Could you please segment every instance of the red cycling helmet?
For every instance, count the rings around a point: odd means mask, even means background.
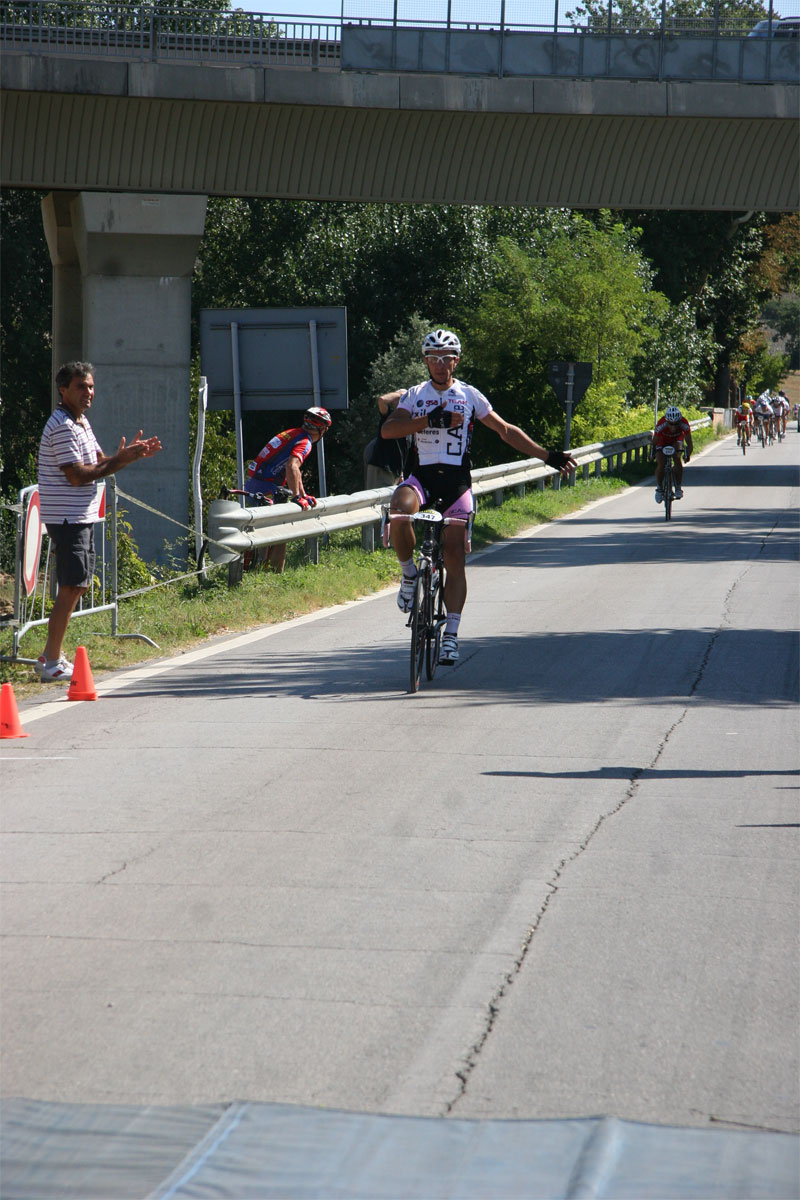
[[[321,407],[311,407],[303,413],[302,424],[304,428],[320,429],[323,433],[332,425],[332,420],[327,410]]]

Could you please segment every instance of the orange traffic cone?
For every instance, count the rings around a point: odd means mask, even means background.
[[[4,683],[0,692],[0,738],[14,738],[29,737],[28,733],[23,731],[21,727],[15,695],[11,683]]]
[[[77,646],[75,661],[67,695],[67,700],[74,700],[93,701],[97,699],[97,693],[95,687],[86,649],[82,646]]]

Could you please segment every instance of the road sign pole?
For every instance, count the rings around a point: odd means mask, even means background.
[[[230,328],[231,334],[232,372],[235,432],[236,436],[237,470],[237,485],[240,491],[244,488],[244,470],[243,447],[242,415],[240,377],[238,322],[231,322]],[[244,505],[245,497],[241,496],[240,504]]]
[[[654,417],[654,429],[658,422],[659,393],[659,380],[658,377],[655,381]]]
[[[575,369],[574,364],[569,362],[567,372],[566,399],[566,421],[564,447],[564,451],[568,451],[570,447],[572,413],[573,403],[573,393],[575,374]]]
[[[317,330],[317,323],[314,319],[309,324],[310,348],[311,356],[313,400],[314,406],[321,406],[321,393],[319,373],[319,364]],[[317,441],[317,458],[319,485],[319,493],[321,497],[326,497],[327,491],[324,445],[324,436]]]

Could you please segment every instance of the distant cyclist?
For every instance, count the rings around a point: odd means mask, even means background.
[[[745,399],[733,412],[733,422],[737,432],[737,442],[741,444],[743,440],[748,447],[750,445],[752,430],[752,424],[753,420],[751,407],[749,402]]]
[[[665,456],[663,452],[665,446],[672,446],[676,450],[672,457],[675,482],[675,499],[682,499],[683,456],[685,452],[687,464],[693,451],[693,439],[690,425],[677,406],[669,406],[664,415],[657,423],[654,430],[652,443],[656,459],[656,482],[655,499],[658,504],[664,499],[662,487],[665,467]]]
[[[447,618],[441,644],[440,664],[454,664],[459,658],[458,638],[460,622],[467,591],[465,563],[466,543],[464,527],[473,512],[470,447],[475,417],[521,454],[540,459],[566,475],[577,466],[570,455],[558,450],[546,450],[516,426],[503,420],[479,390],[453,377],[462,350],[458,336],[440,328],[426,335],[421,348],[430,379],[407,390],[381,427],[382,438],[400,438],[413,435],[418,458],[412,471],[397,487],[390,502],[392,544],[402,566],[402,580],[397,604],[404,613],[412,609],[416,568],[414,561],[415,535],[411,517],[426,505],[435,505],[444,516],[461,522],[444,528],[443,551],[446,576],[444,595]]]
[[[311,407],[304,412],[301,427],[288,429],[276,435],[263,448],[255,460],[248,464],[248,476],[244,490],[254,495],[274,496],[280,486],[291,490],[293,500],[302,508],[315,507],[316,499],[305,491],[300,467],[310,453],[313,445],[322,438],[333,421],[325,408]],[[285,568],[286,543],[269,546],[265,566],[269,564],[275,572],[281,573]]]
[[[790,408],[788,400],[782,392],[778,392],[772,399],[772,404],[776,429],[776,433],[781,437],[785,436],[786,430],[786,420]]]
[[[764,390],[758,397],[755,402],[754,409],[755,417],[758,422],[764,426],[765,436],[771,435],[774,428],[774,411],[771,401],[771,394],[768,390]]]

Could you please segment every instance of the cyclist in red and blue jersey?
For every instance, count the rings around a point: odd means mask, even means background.
[[[681,499],[683,495],[682,485],[683,471],[683,454],[688,464],[693,450],[692,428],[677,406],[671,405],[655,426],[652,440],[656,461],[656,480],[655,499],[657,503],[663,502],[662,486],[665,468],[664,446],[672,446],[675,452],[672,459],[675,483],[675,499]]]
[[[430,379],[407,390],[379,430],[383,438],[402,438],[413,434],[416,451],[414,469],[397,487],[390,502],[391,540],[403,572],[398,604],[402,612],[409,612],[413,605],[416,566],[414,562],[415,534],[410,518],[424,505],[435,505],[444,516],[460,523],[446,526],[443,537],[443,555],[446,574],[444,597],[447,619],[441,643],[440,664],[454,664],[459,658],[458,633],[467,591],[465,565],[466,547],[465,528],[474,508],[471,486],[470,444],[475,417],[496,433],[501,439],[521,453],[544,461],[566,475],[577,466],[570,455],[558,450],[545,450],[519,428],[504,421],[479,390],[453,377],[462,349],[456,334],[439,328],[426,336],[421,349]]]
[[[304,412],[302,426],[280,432],[265,445],[255,460],[248,464],[248,476],[244,490],[254,495],[274,496],[279,488],[288,488],[292,493],[292,499],[302,508],[315,507],[316,498],[306,492],[303,482],[301,468],[313,445],[322,438],[333,421],[325,408],[311,407]],[[269,546],[265,567],[269,564],[275,572],[282,573],[285,563],[286,543]]]

